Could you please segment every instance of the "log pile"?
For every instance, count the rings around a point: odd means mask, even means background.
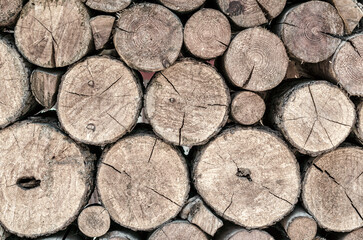
[[[174,240],[323,240],[363,240],[363,4],[356,0],[38,0],[0,0],[0,240],[25,238],[29,239]]]

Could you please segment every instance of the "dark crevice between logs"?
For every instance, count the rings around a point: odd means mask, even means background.
[[[41,180],[39,180],[34,177],[21,177],[23,178],[19,178],[16,183],[17,186],[24,190],[28,190],[36,188],[40,186]]]

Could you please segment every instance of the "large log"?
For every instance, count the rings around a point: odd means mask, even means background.
[[[235,226],[229,226],[221,231],[215,239],[216,240],[274,240],[274,239],[271,235],[264,231],[256,230],[247,230],[243,228]]]
[[[110,227],[111,222],[110,220],[110,216],[108,212],[104,207],[97,205],[91,205],[82,210],[82,211],[78,217],[77,221],[78,227],[81,232],[88,237],[93,238],[100,237],[107,233]]]
[[[183,40],[183,27],[178,17],[169,10],[161,5],[148,3],[136,4],[120,13],[116,26],[116,32],[114,36],[114,44],[117,51],[123,61],[132,68],[143,71],[159,71],[168,67],[176,61],[182,46]]]
[[[206,1],[207,0],[182,0],[184,1],[176,0],[159,0],[159,2],[168,8],[174,11],[181,13],[187,13],[195,10],[201,7]]]
[[[268,130],[257,128],[232,127],[224,131],[200,150],[196,157],[193,172],[193,179],[195,187],[205,202],[215,210],[218,215],[241,226],[249,228],[262,228],[272,225],[280,220],[292,210],[300,192],[300,178],[299,167],[295,157],[282,140]]]
[[[231,117],[238,123],[245,125],[252,125],[256,123],[261,120],[264,115],[266,108],[265,102],[262,97],[255,93],[247,91],[240,91],[242,92],[237,92],[232,95],[231,112]]]
[[[148,86],[145,97],[145,112],[146,116],[153,128],[155,133],[167,141],[176,145],[191,146],[204,144],[222,128],[227,121],[230,98],[228,89],[221,75],[211,66],[188,58],[177,63],[165,70],[155,75]]]
[[[173,221],[162,226],[152,233],[148,240],[168,240],[172,239],[179,240],[208,240],[207,236],[197,227],[195,225],[191,224],[186,221]]]
[[[14,24],[16,20],[18,15],[20,12],[22,8],[23,2],[23,0],[0,0],[0,10],[1,8],[0,15],[0,27],[7,26]]]
[[[308,169],[305,175],[302,185],[302,198],[304,206],[315,219],[321,227],[329,231],[342,232],[348,232],[363,226],[363,208],[362,204],[363,198],[363,180],[362,176],[363,168],[363,148],[350,146],[341,148],[317,157]]]
[[[2,172],[0,176],[0,221],[6,230],[21,237],[28,237],[33,238],[54,233],[65,228],[74,221],[87,201],[93,185],[93,173],[95,157],[84,148],[75,144],[71,139],[54,127],[47,123],[40,123],[25,121],[13,125],[0,131],[0,159],[0,168]]]
[[[85,143],[95,145],[103,145],[114,142],[122,136],[133,129],[137,121],[141,109],[142,101],[142,92],[141,85],[132,71],[120,61],[106,56],[92,56],[73,66],[63,76],[58,95],[58,107],[57,112],[60,122],[65,130],[69,133],[72,138]]]
[[[131,4],[132,0],[83,0],[87,6],[95,10],[111,13],[120,11],[122,10]]]
[[[15,29],[15,42],[20,52],[32,63],[42,67],[50,68],[67,66],[81,59],[88,51],[91,45],[92,39],[91,28],[89,22],[89,15],[85,6],[78,0],[30,0],[24,7],[21,13]]]
[[[97,180],[97,188],[102,202],[115,222],[127,228],[134,230],[150,231],[177,215],[181,210],[188,197],[189,185],[188,170],[184,159],[181,153],[152,134],[140,132],[123,138],[103,153],[98,169]]]

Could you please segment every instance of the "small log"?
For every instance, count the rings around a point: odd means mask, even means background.
[[[85,235],[90,238],[94,238],[102,236],[107,233],[110,227],[110,216],[108,212],[104,207],[97,205],[92,205],[82,210],[77,220],[79,230]]]
[[[205,143],[221,129],[225,124],[227,120],[230,100],[229,90],[220,74],[211,66],[191,59],[185,59],[177,63],[160,73],[155,74],[146,91],[145,100],[145,113],[156,134],[160,136],[165,140],[173,144],[186,146],[201,145]]]
[[[360,228],[356,230],[349,233],[341,234],[337,237],[333,239],[335,240],[359,240],[363,239],[363,228]]]
[[[232,95],[231,111],[231,115],[234,120],[238,123],[245,125],[252,125],[256,123],[261,120],[265,112],[266,108],[265,102],[262,97],[255,93],[247,91],[242,91],[236,93]]]
[[[36,107],[36,102],[30,91],[30,81],[29,83],[30,68],[17,51],[9,39],[0,38],[0,114],[0,129],[18,120]]]
[[[300,189],[300,178],[299,167],[294,155],[282,140],[268,130],[257,128],[232,127],[224,131],[202,148],[196,158],[193,173],[193,181],[198,192],[207,204],[213,208],[218,215],[241,226],[248,228],[261,228],[269,226],[280,220],[291,211],[298,200]]]
[[[197,227],[194,225],[186,221],[182,221],[178,220],[180,221],[174,221],[166,224],[162,226],[152,233],[148,240],[168,240],[172,239],[179,240],[208,240],[207,236]]]
[[[92,37],[91,28],[89,22],[89,15],[85,6],[78,0],[30,0],[24,7],[15,28],[15,42],[20,52],[32,63],[39,66],[47,68],[63,67],[71,64],[77,61],[87,54],[92,42]]]
[[[98,239],[100,240],[141,240],[141,238],[135,233],[128,230],[116,230],[118,231],[113,231],[109,232],[103,236]]]
[[[302,185],[302,197],[303,203],[306,209],[315,219],[321,227],[329,231],[340,232],[346,232],[354,230],[363,226],[363,208],[362,204],[363,198],[363,178],[361,177],[363,170],[363,163],[361,160],[363,157],[363,148],[351,146],[349,147],[343,147],[322,155],[316,158],[306,173]]]
[[[165,6],[173,11],[175,11],[181,13],[186,13],[191,12],[201,7],[206,1],[207,0],[182,0],[184,1],[176,0],[159,0],[159,2]]]
[[[281,40],[274,34],[263,28],[259,27],[255,28],[247,29],[239,33],[232,41],[222,60],[222,67],[227,78],[234,86],[246,89],[252,91],[264,91],[269,90],[277,86],[285,77],[289,60],[284,46]]]
[[[93,186],[93,171],[95,158],[88,150],[75,144],[71,139],[54,127],[47,123],[40,123],[26,121],[20,122],[0,131],[0,140],[2,144],[0,150],[0,169],[2,169],[0,190],[0,222],[7,231],[22,237],[33,238],[54,233],[64,229],[75,220],[81,209],[87,202]]]
[[[55,104],[57,99],[58,89],[61,79],[63,72],[61,71],[53,71],[51,70],[38,68],[33,71],[30,78],[31,90],[37,102],[43,106],[48,109],[52,108]]]
[[[274,240],[274,239],[271,235],[264,231],[258,230],[247,230],[243,228],[235,226],[229,226],[221,231],[215,239],[216,240]]]
[[[148,133],[137,133],[123,138],[103,153],[98,169],[97,180],[97,187],[101,201],[114,221],[120,225],[135,231],[147,231],[152,230],[174,217],[180,212],[188,197],[189,187],[188,170],[184,159],[181,153],[152,134]]]
[[[87,6],[95,10],[111,13],[117,12],[122,10],[129,6],[131,4],[132,0],[86,0],[85,3]]]
[[[301,81],[297,84],[291,83],[292,87],[288,85],[286,89],[281,90],[283,93],[278,93],[279,97],[275,98],[269,115],[272,120],[285,137],[299,152],[313,156],[329,151],[335,148],[343,142],[349,134],[355,122],[356,117],[354,105],[345,93],[338,87],[326,81]]]
[[[222,12],[227,15],[236,26],[244,28],[252,27],[267,23],[280,14],[284,8],[286,4],[286,0],[271,0],[267,1],[257,0],[216,0],[217,3]]]
[[[107,15],[98,15],[98,16],[91,18],[90,23],[92,31],[95,48],[97,50],[102,49],[108,41],[111,35],[112,29],[115,21],[115,17]]]
[[[188,200],[187,204],[185,206],[180,214],[181,218],[187,220],[191,223],[198,226],[203,231],[213,237],[217,230],[223,226],[223,222],[210,211],[205,205],[199,195]]]
[[[308,214],[303,208],[299,207],[295,207],[294,211],[289,215],[282,220],[281,223],[285,231],[291,240],[312,240],[315,238],[317,231],[317,224],[310,214]]]
[[[132,68],[142,71],[159,71],[168,67],[176,61],[182,46],[183,40],[183,27],[178,17],[169,10],[161,5],[148,3],[136,4],[120,13],[116,28],[116,32],[114,36],[114,44],[117,51],[123,61]]]
[[[186,47],[190,53],[199,58],[204,59],[210,59],[215,58],[223,54],[227,49],[231,39],[231,28],[228,19],[219,11],[212,9],[204,8],[191,16],[188,20],[185,26],[184,31],[184,42]]]
[[[0,10],[1,8],[0,17],[0,27],[7,26],[14,24],[21,10],[22,10],[23,0],[0,0]]]
[[[78,141],[93,145],[103,145],[114,142],[126,133],[131,131],[135,125],[141,109],[142,101],[142,92],[141,85],[136,77],[130,69],[124,65],[121,61],[104,56],[94,56],[88,58],[83,61],[72,66],[63,76],[58,95],[58,116],[63,128],[70,134],[70,136]]]
[[[344,22],[345,28],[345,33],[347,34],[351,34],[356,27],[358,26],[360,21],[363,17],[363,8],[358,5],[358,1],[356,0],[329,0],[335,7],[338,11],[339,14],[342,18]]]
[[[316,63],[327,59],[334,53],[341,41],[340,37],[344,34],[344,24],[336,9],[329,3],[321,1],[310,1],[295,6],[286,10],[279,20],[276,29],[277,32],[285,44],[290,55],[300,61],[311,63]]]

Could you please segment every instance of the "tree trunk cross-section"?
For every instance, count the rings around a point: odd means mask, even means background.
[[[191,146],[204,144],[223,127],[227,120],[230,98],[228,89],[223,79],[215,69],[211,66],[194,60],[187,59],[178,62],[164,71],[155,75],[148,87],[145,98],[145,113],[156,134],[160,136],[167,141],[176,145]]]
[[[362,175],[363,171],[363,150],[359,147],[344,147],[320,156],[314,160],[311,166],[307,171],[302,184],[302,198],[304,205],[309,212],[317,221],[320,226],[328,231],[343,232],[348,232],[363,226],[363,208],[362,204],[363,198],[363,179]]]
[[[85,3],[87,6],[95,10],[111,13],[120,11],[129,6],[132,1],[133,0],[86,0]]]
[[[231,115],[234,120],[239,123],[245,125],[252,125],[256,123],[261,120],[266,110],[266,106],[264,100],[257,94],[252,92],[246,91],[241,91],[243,92],[238,92],[232,96],[233,99],[231,105]]]
[[[159,0],[160,3],[172,10],[177,12],[184,13],[190,12],[197,9],[203,5],[206,1],[207,0]]]
[[[108,41],[111,35],[111,34],[115,20],[115,17],[107,15],[99,15],[95,17],[94,17],[90,20],[90,24],[92,29],[93,38],[96,50],[102,49]]]
[[[110,216],[108,212],[104,207],[95,205],[94,206],[90,206],[84,209],[80,214],[77,220],[78,226],[78,227],[83,234],[91,238],[99,237],[104,235],[105,234],[106,234],[110,227]]]
[[[263,28],[259,27],[245,30],[239,33],[232,41],[222,60],[223,68],[227,78],[233,85],[242,88],[253,91],[264,91],[269,90],[275,87],[284,79],[288,66],[289,60],[284,46],[281,40],[274,34]]]
[[[58,96],[58,116],[61,123],[64,128],[74,139],[88,144],[97,145],[104,145],[115,141],[126,133],[131,131],[135,125],[141,109],[142,101],[142,92],[140,83],[131,70],[118,60],[102,56],[96,56],[88,58],[72,67],[63,77]]]
[[[23,0],[0,0],[0,10],[1,8],[0,17],[0,27],[5,26],[7,26],[13,24],[15,21],[22,8]]]
[[[22,237],[34,238],[39,236],[51,234],[63,229],[73,222],[81,209],[86,203],[92,189],[94,158],[87,150],[77,145],[68,137],[55,128],[45,123],[36,123],[25,121],[13,125],[0,131],[0,159],[0,167],[1,171],[0,178],[0,222],[8,231]]]
[[[334,149],[344,141],[349,134],[355,122],[356,117],[354,105],[342,90],[336,86],[326,81],[306,81],[295,85],[282,93],[280,98],[276,99],[273,112],[273,120],[284,135],[287,140],[302,153],[316,156],[324,152]]]
[[[282,140],[266,129],[234,127],[224,131],[202,149],[196,157],[193,172],[193,179],[195,187],[205,202],[215,210],[218,215],[239,225],[249,228],[261,228],[269,226],[280,220],[293,209],[293,205],[297,202],[300,191],[300,177],[298,164],[294,156]]]
[[[114,44],[117,51],[123,61],[132,68],[142,71],[159,71],[168,67],[176,61],[182,46],[183,40],[183,27],[178,17],[168,9],[160,5],[148,3],[137,4],[121,12],[116,27],[116,32],[114,36]]]
[[[267,23],[280,14],[284,8],[287,0],[217,0],[217,5],[218,3],[220,9],[231,19],[233,23],[239,27],[247,28],[256,26]]]
[[[78,0],[30,0],[24,7],[15,28],[15,36],[16,44],[20,52],[31,62],[39,66],[48,68],[63,67],[71,64],[82,58],[88,51],[92,41],[92,37],[91,28],[89,22],[89,15],[85,6]]]
[[[136,133],[120,140],[110,148],[102,155],[97,177],[97,188],[102,202],[115,222],[129,229],[146,231],[154,229],[165,222],[174,217],[180,212],[187,199],[189,191],[189,185],[188,172],[185,160],[178,151],[155,136],[148,133]]]
[[[232,226],[227,228],[220,232],[220,234],[214,239],[217,240],[274,240],[274,239],[271,235],[264,231],[256,230],[247,230],[243,228],[235,226]]]
[[[195,225],[191,224],[186,221],[181,221],[177,220],[179,221],[174,221],[166,224],[162,226],[153,233],[148,239],[149,240],[172,240],[170,239],[177,240],[208,240],[207,236],[197,227]]]

